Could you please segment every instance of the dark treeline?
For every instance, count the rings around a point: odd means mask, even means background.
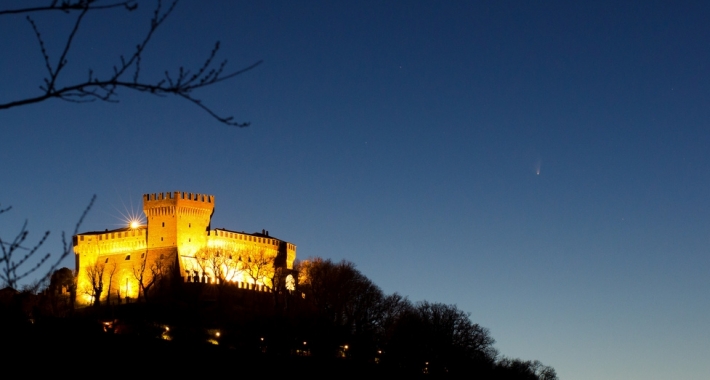
[[[105,342],[103,350],[124,349],[126,344],[178,352],[210,353],[211,357],[234,355],[233,359],[271,361],[271,366],[287,365],[304,370],[334,366],[335,372],[404,375],[462,376],[484,379],[517,379],[546,380],[558,379],[554,369],[539,362],[507,358],[496,350],[489,330],[471,321],[469,314],[452,305],[424,301],[415,303],[398,294],[386,294],[351,263],[317,258],[297,263],[292,273],[295,283],[287,289],[286,281],[281,281],[272,292],[261,292],[238,288],[229,284],[183,283],[178,276],[161,280],[141,302],[105,304],[74,310],[71,271],[64,268],[55,273],[48,287],[36,295],[30,290],[18,292],[5,288],[0,295],[0,313],[4,327],[24,325],[24,330],[14,327],[12,331],[44,331],[40,336],[50,336],[47,330],[77,331],[112,337],[123,336],[122,340]],[[126,336],[148,339],[153,343],[131,343]]]
[[[343,261],[338,263],[318,258],[300,263],[297,293],[306,296],[299,300],[298,313],[313,325],[309,326],[315,354],[331,355],[341,353],[344,347],[348,346],[347,356],[364,361],[376,360],[381,364],[396,368],[404,373],[455,374],[466,374],[482,376],[486,378],[557,379],[554,369],[535,361],[526,361],[502,357],[493,346],[495,342],[488,329],[472,322],[467,313],[452,305],[424,301],[413,303],[397,293],[386,296],[378,286],[356,269],[354,263]]]

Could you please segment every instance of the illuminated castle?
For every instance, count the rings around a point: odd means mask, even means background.
[[[296,254],[296,245],[270,236],[268,231],[249,233],[210,228],[211,217],[214,211],[214,195],[209,195],[180,192],[143,194],[143,208],[147,222],[145,226],[134,221],[126,228],[77,234],[73,239],[77,272],[77,304],[91,304],[96,297],[103,301],[109,296],[112,302],[127,299],[134,299],[149,292],[158,279],[170,275],[180,275],[184,281],[210,284],[231,283],[241,288],[272,292],[275,286],[291,287],[292,277],[287,273],[292,269]]]

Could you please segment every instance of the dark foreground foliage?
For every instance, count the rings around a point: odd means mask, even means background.
[[[297,278],[295,289],[277,289],[273,292],[261,292],[216,284],[172,282],[156,288],[143,302],[112,304],[76,309],[66,299],[73,296],[66,288],[67,276],[64,270],[42,294],[37,295],[26,292],[7,292],[0,314],[2,329],[13,355],[20,359],[28,355],[47,364],[64,362],[90,371],[111,369],[113,373],[137,374],[138,369],[163,375],[180,374],[208,375],[213,371],[264,376],[292,375],[302,373],[344,376],[394,375],[501,379],[557,380],[554,369],[537,362],[501,357],[493,346],[494,340],[487,329],[471,321],[469,314],[452,305],[426,302],[413,303],[398,294],[386,295],[350,263],[316,259],[302,263],[293,273]]]

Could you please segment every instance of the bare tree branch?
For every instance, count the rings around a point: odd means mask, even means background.
[[[47,11],[61,11],[65,13],[72,11],[79,11],[87,9],[92,10],[98,10],[116,8],[122,7],[130,11],[137,9],[138,5],[135,0],[130,0],[104,5],[91,5],[97,1],[95,0],[78,0],[73,2],[65,0],[60,4],[57,5],[58,1],[53,1],[51,5],[42,7],[23,8],[17,9],[0,11],[0,15],[21,14],[33,13]]]
[[[0,11],[0,15],[9,14],[28,13],[52,10],[61,10],[67,13],[74,11],[80,12],[69,35],[56,65],[52,65],[44,40],[36,23],[32,18],[26,16],[38,41],[48,74],[44,79],[44,85],[39,86],[43,93],[36,96],[0,104],[0,110],[38,103],[54,98],[76,103],[91,102],[97,100],[109,102],[118,102],[117,89],[121,88],[150,93],[157,96],[175,95],[191,102],[223,124],[240,127],[247,127],[249,122],[236,122],[232,116],[221,116],[193,95],[193,91],[230,79],[254,68],[263,62],[259,61],[247,67],[224,75],[227,60],[222,61],[217,67],[214,62],[221,45],[217,42],[209,55],[201,66],[193,72],[180,67],[175,75],[165,70],[165,78],[153,81],[140,81],[140,75],[142,55],[155,32],[172,12],[177,4],[178,0],[173,0],[167,10],[163,8],[162,0],[158,0],[150,22],[150,28],[141,42],[136,47],[135,51],[127,58],[120,56],[120,64],[113,67],[113,74],[103,78],[95,77],[93,69],[89,69],[87,81],[59,86],[61,72],[68,64],[67,56],[83,19],[89,11],[124,7],[130,11],[136,9],[137,4],[134,0],[101,5],[95,5],[99,0],[65,0],[60,3],[56,1],[46,7],[20,9],[9,11]],[[130,71],[131,80],[123,79]]]
[[[19,282],[42,267],[51,257],[50,253],[45,254],[37,263],[28,269],[21,269],[26,262],[35,255],[40,248],[46,241],[50,233],[46,231],[39,241],[30,248],[22,246],[28,236],[27,225],[26,220],[19,232],[12,241],[7,242],[0,239],[0,250],[2,255],[0,257],[0,281],[6,285],[11,287],[16,288]],[[49,279],[51,275],[61,263],[72,251],[72,246],[66,241],[64,233],[62,233],[63,250],[57,259],[42,278],[37,281],[38,285]],[[95,201],[96,197],[94,194],[89,204],[82,214],[75,227],[74,234],[76,234],[85,217]],[[18,260],[13,258],[19,250],[28,251]],[[0,209],[0,214],[10,209],[9,207],[5,209]]]

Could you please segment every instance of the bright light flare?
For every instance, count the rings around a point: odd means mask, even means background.
[[[122,228],[125,228],[126,226],[131,229],[137,229],[141,227],[141,226],[145,226],[147,222],[143,214],[142,210],[134,210],[132,202],[129,209],[124,202],[123,207],[123,211],[118,207],[114,206],[115,211],[120,215],[115,217],[121,222],[117,224]],[[123,202],[122,198],[121,200],[122,204]]]

